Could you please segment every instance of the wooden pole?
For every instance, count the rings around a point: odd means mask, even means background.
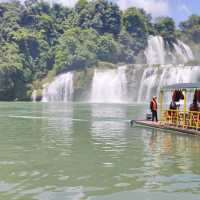
[[[160,120],[163,121],[162,117],[163,119],[163,103],[164,97],[163,99],[164,93],[162,89],[160,92]]]
[[[186,89],[182,90],[184,91],[184,117],[183,126],[185,127],[186,123],[186,119],[187,105],[187,96],[186,98],[187,94],[187,90]]]

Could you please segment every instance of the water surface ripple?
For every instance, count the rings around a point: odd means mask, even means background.
[[[92,104],[80,103],[58,104],[53,103],[49,104],[45,103],[1,103],[0,126],[0,199],[13,200],[81,200],[85,199],[90,200],[119,200],[123,199],[166,200],[174,199],[179,200],[198,200],[200,193],[200,137],[196,137],[170,132],[136,127],[130,128],[128,122],[129,119],[141,119],[146,109],[147,105],[121,104]]]

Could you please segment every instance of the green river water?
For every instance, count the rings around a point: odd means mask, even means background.
[[[152,129],[137,127],[130,128],[128,121],[131,119],[139,119],[143,118],[147,105],[121,104],[90,104],[82,103],[60,104],[30,103],[0,103],[0,200],[97,200],[200,200],[200,137],[196,137],[173,132],[166,132]]]

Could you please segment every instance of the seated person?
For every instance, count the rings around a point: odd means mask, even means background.
[[[193,102],[190,106],[189,110],[192,111],[199,111],[199,108],[196,100],[194,99],[193,98]]]
[[[192,120],[191,122],[190,122],[192,126],[196,126],[199,120],[199,116],[197,112],[200,111],[198,104],[196,99],[193,99],[193,103],[190,105],[189,110],[190,112],[191,110],[190,117]]]
[[[176,113],[177,107],[176,102],[172,100],[170,104],[170,109],[169,107],[170,111],[169,109],[168,114],[170,116],[173,123],[174,123],[176,119],[177,111]]]
[[[177,105],[176,105],[175,101],[171,101],[170,106],[170,110],[176,110],[177,109]]]

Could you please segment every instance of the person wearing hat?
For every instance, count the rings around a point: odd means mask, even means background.
[[[151,101],[150,103],[150,107],[152,114],[152,120],[153,122],[155,117],[156,121],[157,122],[158,122],[157,111],[157,98],[158,97],[154,96]]]

